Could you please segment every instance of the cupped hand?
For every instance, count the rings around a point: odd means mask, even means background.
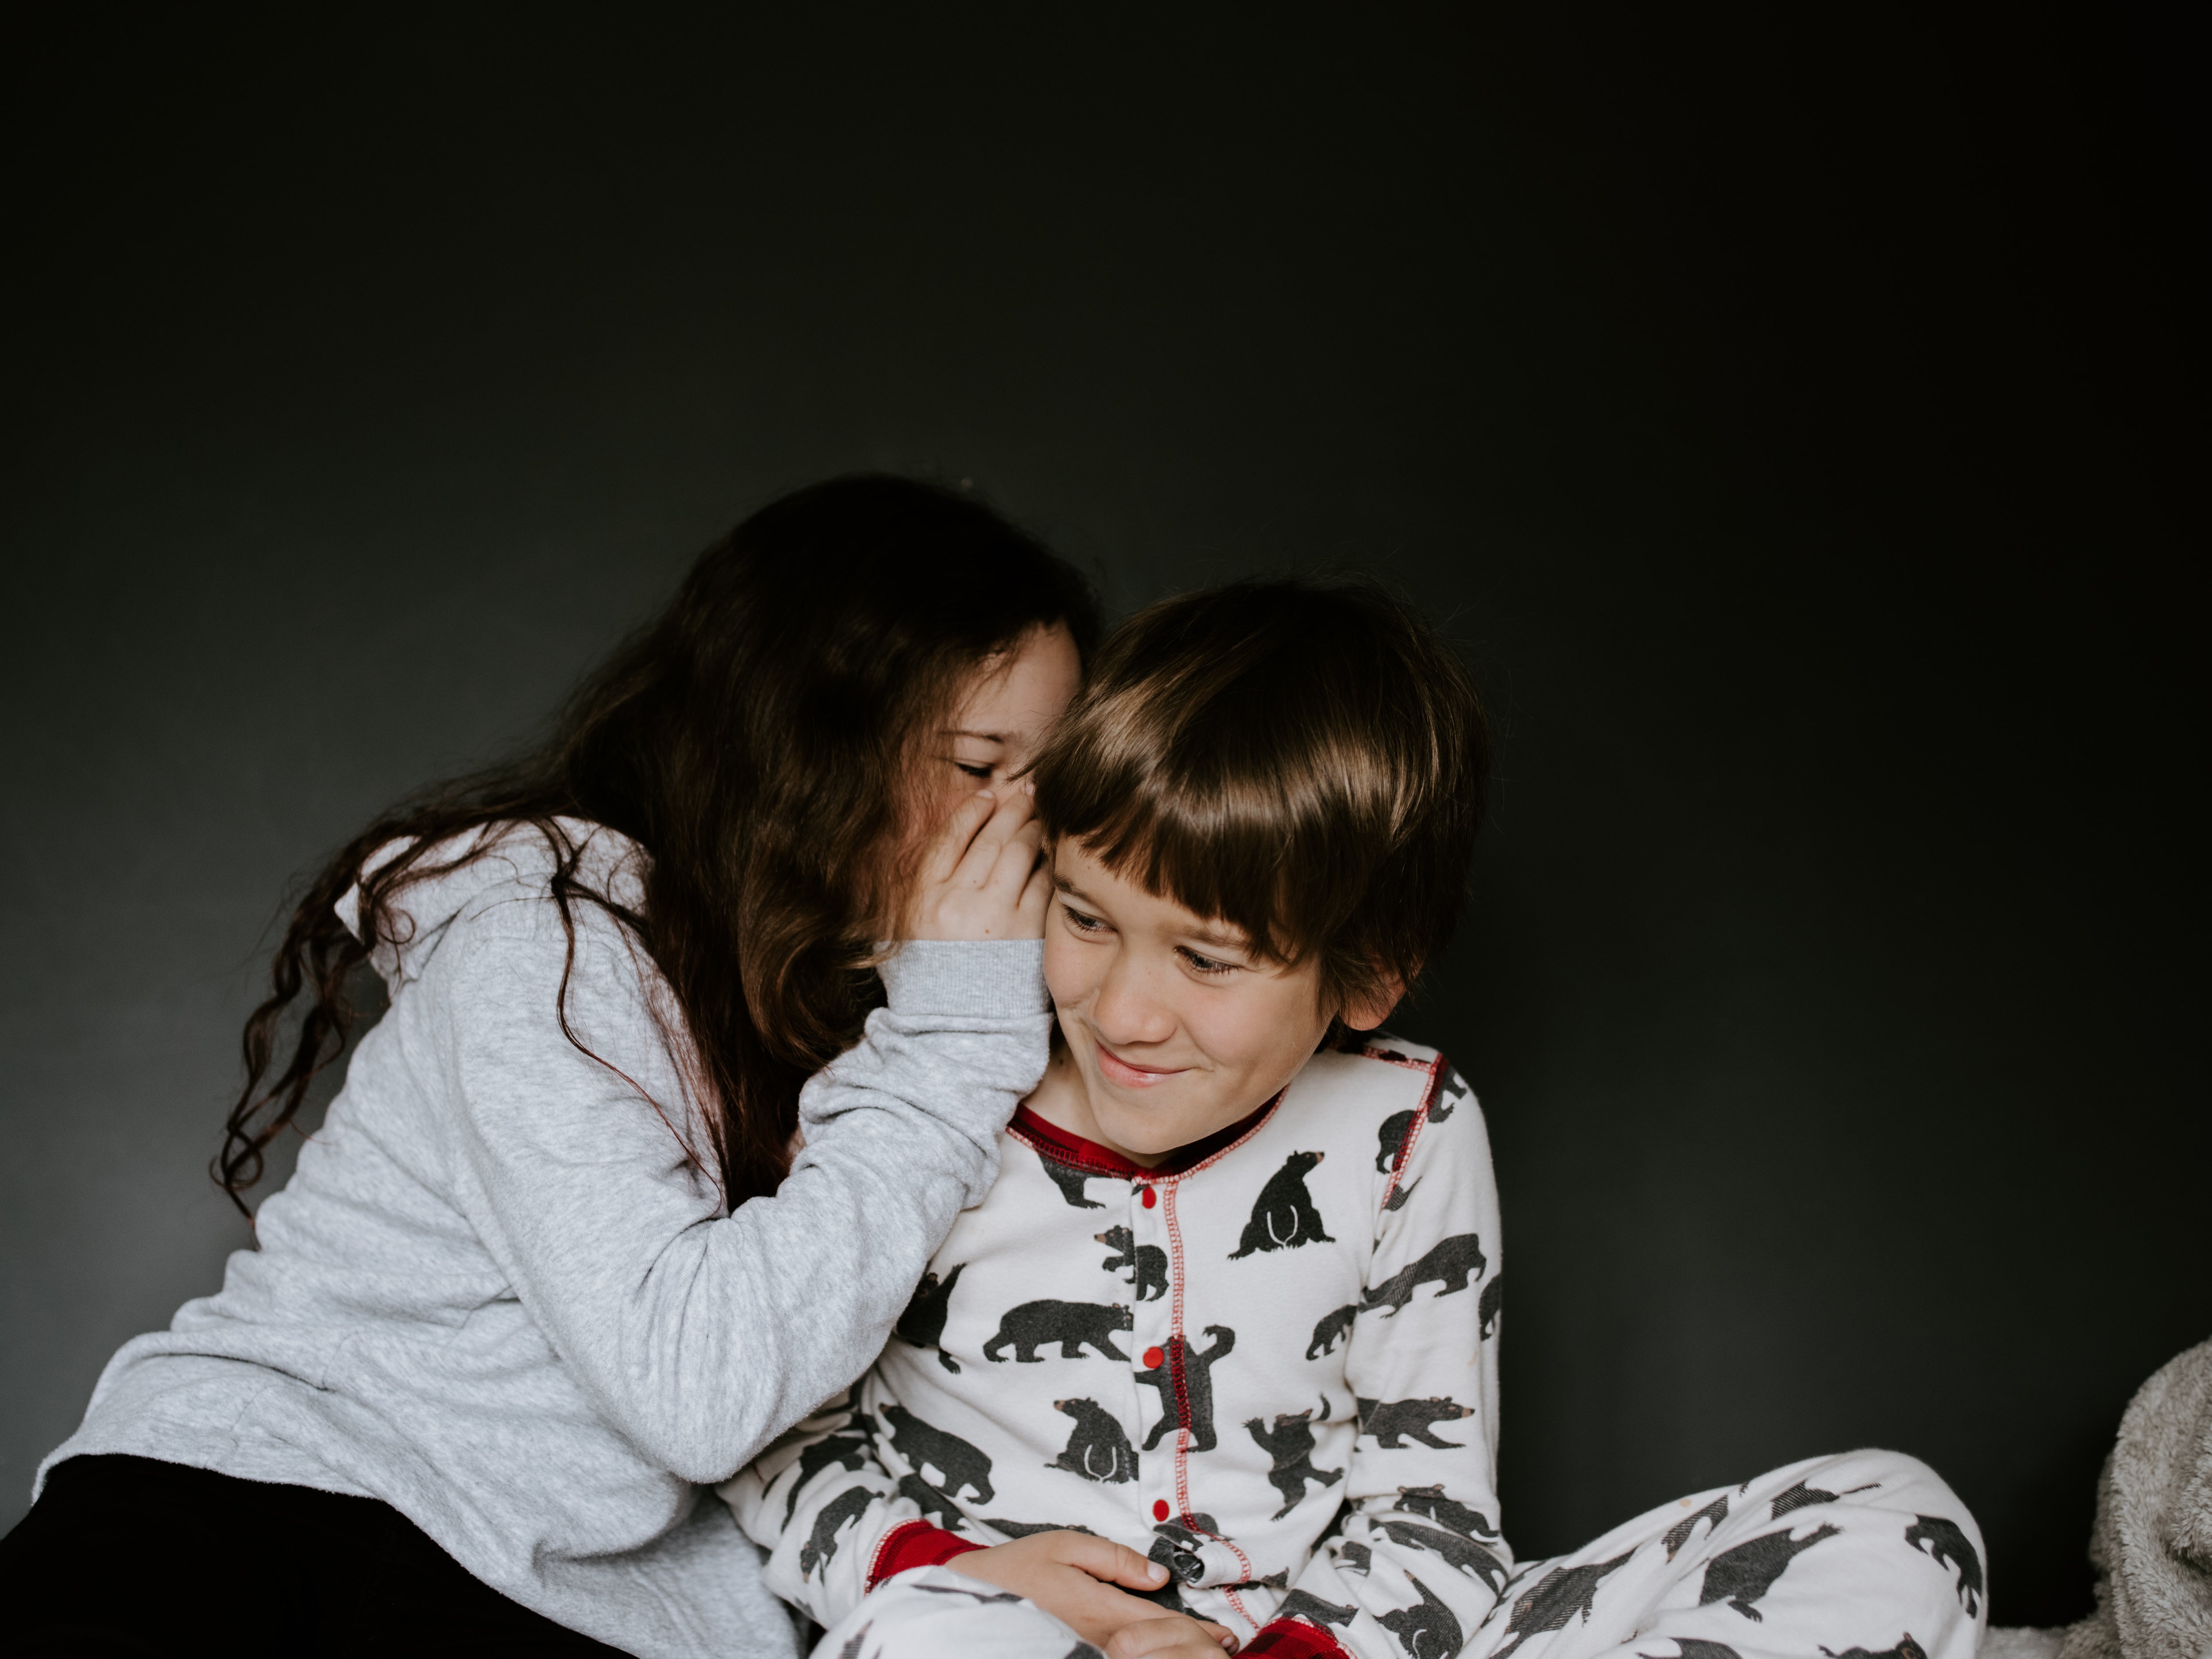
[[[941,941],[1042,939],[1050,889],[1049,876],[1039,856],[1042,832],[1034,817],[1033,793],[1026,782],[1010,782],[994,791],[981,791],[957,807],[925,852],[906,906],[900,937]]]
[[[1116,1586],[1150,1592],[1166,1583],[1166,1569],[1121,1544],[1073,1530],[1054,1530],[958,1556],[946,1564],[950,1570],[1022,1595],[1060,1619],[1092,1645],[1106,1649],[1118,1659],[1194,1659],[1201,1650],[1207,1659],[1235,1646],[1226,1628],[1174,1614]],[[1145,1626],[1180,1626],[1174,1632],[1145,1632]],[[1176,1643],[1199,1642],[1188,1656]]]

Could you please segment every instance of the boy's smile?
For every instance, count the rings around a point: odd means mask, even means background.
[[[1318,1046],[1335,1014],[1359,1030],[1381,1024],[1395,999],[1339,1009],[1321,1006],[1319,963],[1310,956],[1293,967],[1267,959],[1226,923],[1206,919],[1116,873],[1075,842],[1063,840],[1053,851],[1056,896],[1045,932],[1045,973],[1064,1040],[1028,1107],[1049,1122],[1147,1166],[1249,1115],[1287,1084]]]

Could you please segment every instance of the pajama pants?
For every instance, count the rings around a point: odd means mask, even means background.
[[[1519,1565],[1492,1609],[1460,1650],[1463,1659],[1973,1659],[1986,1617],[1981,1535],[1971,1516],[1941,1479],[1917,1460],[1886,1451],[1862,1451],[1794,1463],[1745,1484],[1689,1496],[1637,1517],[1573,1553]],[[940,1566],[908,1571],[880,1586],[821,1640],[813,1659],[1091,1659],[1097,1651],[1037,1606]],[[1398,1636],[1407,1659],[1454,1659],[1425,1643],[1417,1626]]]

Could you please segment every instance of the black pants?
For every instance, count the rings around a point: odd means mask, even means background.
[[[135,1456],[75,1457],[55,1468],[36,1505],[0,1543],[0,1651],[23,1656],[132,1656],[246,1651],[269,1658],[465,1654],[489,1658],[617,1653],[513,1602],[477,1580],[396,1510],[374,1500],[252,1481]]]

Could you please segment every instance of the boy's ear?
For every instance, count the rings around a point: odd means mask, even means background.
[[[1339,1017],[1346,1026],[1354,1030],[1367,1031],[1382,1025],[1405,995],[1406,987],[1403,979],[1395,975],[1382,975],[1370,992],[1348,996]]]

